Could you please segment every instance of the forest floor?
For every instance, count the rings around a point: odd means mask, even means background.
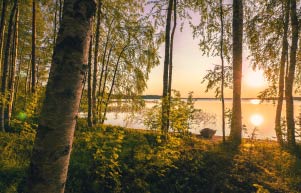
[[[69,169],[66,192],[75,193],[108,193],[112,192],[145,193],[156,193],[183,192],[187,193],[250,192],[274,192],[293,193],[301,192],[301,159],[287,151],[279,148],[276,142],[264,140],[244,140],[241,146],[235,150],[226,144],[222,144],[220,137],[216,137],[212,140],[207,140],[194,136],[170,135],[166,141],[159,132],[123,128],[110,126],[102,126],[88,129],[83,125],[78,124]],[[22,133],[0,133],[0,192],[7,193],[21,191],[25,181],[25,176],[29,161],[34,138],[34,133],[20,132]]]

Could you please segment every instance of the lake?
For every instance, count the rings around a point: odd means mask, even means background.
[[[248,136],[253,130],[256,127],[257,138],[262,138],[275,139],[274,122],[276,110],[276,105],[271,101],[260,103],[260,101],[256,99],[243,99],[242,102],[242,122],[246,127],[248,132],[244,133],[244,137],[248,137]],[[216,135],[222,136],[222,120],[221,105],[221,101],[214,99],[199,99],[195,101],[195,108],[204,110],[205,112],[210,114],[215,115],[215,119],[214,123],[209,123],[198,125],[191,129],[191,132],[195,133],[199,133],[200,129],[207,127],[217,130]],[[124,120],[127,117],[128,113],[119,113],[117,116],[116,113],[108,113],[107,120],[104,122],[107,124],[117,125],[134,128],[141,128],[145,129],[145,127],[142,123],[135,121],[131,122]],[[294,104],[295,117],[299,116],[300,111],[301,107],[301,101],[295,101]],[[232,108],[232,99],[226,99],[225,104],[226,108]],[[147,103],[146,108],[150,107],[155,104],[149,100],[146,100]],[[284,118],[285,112],[285,101],[284,103],[282,115]],[[226,135],[229,135],[230,131],[228,127],[226,129]]]

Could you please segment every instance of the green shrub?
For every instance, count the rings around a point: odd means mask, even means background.
[[[251,142],[246,140],[238,151],[231,150],[227,145],[221,145],[216,142],[199,139],[193,136],[186,138],[173,135],[168,136],[167,140],[162,140],[163,136],[158,132],[138,130],[109,126],[100,126],[100,127],[80,129],[76,133],[70,164],[66,189],[65,193],[139,193],[144,192],[155,193],[178,192],[193,193],[222,192],[226,193],[243,192],[301,192],[301,159],[288,152],[280,149],[276,142],[255,140]],[[34,134],[24,132],[20,134],[14,133],[0,133],[0,192],[8,193],[17,192],[18,186],[22,188],[32,149],[34,138]]]
[[[34,135],[29,134],[25,135],[10,133],[0,133],[0,153],[1,151],[0,158],[0,191],[7,192],[7,193],[12,192],[16,192],[19,184],[25,176],[26,170],[29,164],[29,160],[31,155],[31,151],[33,144]]]

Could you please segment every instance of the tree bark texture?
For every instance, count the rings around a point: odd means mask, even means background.
[[[88,68],[88,55],[92,23],[93,18],[96,8],[96,4],[94,0],[65,0],[64,3],[63,17],[54,51],[48,83],[46,89],[46,96],[43,105],[36,137],[33,149],[28,178],[26,192],[37,193],[63,193],[65,188],[66,180],[76,121],[85,73]]]

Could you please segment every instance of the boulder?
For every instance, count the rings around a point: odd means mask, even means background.
[[[217,131],[209,128],[205,128],[200,131],[200,136],[203,138],[208,139],[212,139],[213,135],[214,136],[216,132]]]

